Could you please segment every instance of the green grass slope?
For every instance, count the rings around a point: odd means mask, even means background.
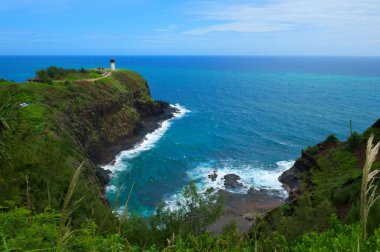
[[[380,120],[362,134],[354,132],[346,141],[340,142],[334,136],[330,136],[322,143],[302,151],[302,157],[297,160],[294,167],[283,175],[282,180],[290,187],[291,191],[289,202],[281,207],[273,210],[256,225],[253,230],[258,233],[264,247],[269,251],[274,248],[281,237],[289,244],[294,244],[306,233],[314,232],[318,233],[327,230],[332,227],[331,220],[332,216],[336,216],[341,223],[354,225],[360,221],[360,196],[362,171],[365,160],[366,143],[370,135],[374,134],[376,143],[380,141]],[[380,201],[376,201],[369,214],[368,226],[371,234],[380,227]],[[378,155],[372,169],[380,169],[380,157]],[[358,241],[355,236],[354,243]],[[380,183],[377,178],[376,183]]]
[[[26,205],[37,212],[48,208],[59,209],[72,176],[80,164],[84,161],[84,167],[76,197],[85,197],[78,210],[74,214],[74,223],[81,223],[84,219],[91,218],[95,219],[98,223],[103,221],[109,210],[102,195],[99,181],[95,173],[96,169],[93,161],[98,161],[99,157],[110,155],[107,151],[106,147],[133,135],[141,120],[161,111],[158,104],[151,99],[148,84],[141,76],[134,72],[128,71],[114,71],[111,76],[94,82],[76,81],[55,82],[51,84],[38,82],[24,83],[0,82],[0,89],[1,103],[5,106],[12,106],[7,112],[9,130],[2,132],[4,145],[8,158],[0,160],[0,205],[7,207],[14,205]],[[21,106],[26,102],[28,106]]]

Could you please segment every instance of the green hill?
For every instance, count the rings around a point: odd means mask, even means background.
[[[108,148],[128,139],[135,137],[137,128],[141,126],[142,120],[162,114],[165,104],[156,102],[151,98],[149,88],[146,81],[137,73],[129,71],[114,71],[111,76],[95,81],[55,81],[51,84],[39,82],[20,83],[0,82],[1,104],[7,108],[6,113],[8,128],[7,132],[1,128],[4,135],[5,150],[9,158],[0,160],[0,204],[6,207],[13,204],[20,205],[26,205],[36,211],[42,211],[47,208],[59,208],[73,174],[83,161],[84,167],[79,185],[77,198],[85,196],[79,211],[76,211],[74,224],[80,223],[87,218],[94,218],[98,223],[102,221],[109,210],[99,180],[96,175],[95,163],[103,161],[110,161],[112,154]]]

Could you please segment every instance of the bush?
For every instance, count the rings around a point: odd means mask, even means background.
[[[80,68],[78,72],[81,73],[88,73],[88,72],[85,68],[81,67],[83,68]]]
[[[337,143],[338,141],[338,140],[335,135],[331,134],[330,134],[324,142],[325,143],[332,143],[330,144],[334,143]]]
[[[353,132],[351,136],[349,137],[347,141],[348,145],[348,150],[352,152],[357,149],[357,148],[363,144],[364,140],[364,139],[361,135],[356,132]]]

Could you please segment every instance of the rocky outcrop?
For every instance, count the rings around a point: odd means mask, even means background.
[[[214,182],[215,182],[218,176],[216,169],[215,171],[214,169],[213,173],[208,175],[208,178],[212,180]]]
[[[96,174],[99,179],[102,186],[102,187],[106,187],[109,183],[111,179],[111,174],[113,173],[109,170],[104,169],[100,167],[96,167]]]
[[[372,128],[376,129],[380,129],[380,119],[376,121],[371,127]]]
[[[308,177],[307,173],[309,172],[312,167],[318,167],[316,160],[304,150],[302,150],[301,158],[297,159],[293,167],[286,171],[279,177],[279,181],[283,184],[284,188],[288,191],[289,194],[288,201],[292,202],[296,199],[301,192],[302,183],[303,179]]]
[[[228,189],[237,189],[243,187],[243,184],[237,181],[241,179],[238,175],[234,174],[228,174],[224,176],[224,184],[227,190]]]

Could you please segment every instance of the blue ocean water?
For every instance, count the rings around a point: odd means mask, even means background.
[[[114,170],[113,180],[108,192],[109,199],[113,202],[118,186],[125,185],[120,194],[119,206],[123,206],[128,196],[131,185],[135,183],[128,204],[129,209],[142,214],[149,214],[160,201],[171,202],[180,190],[193,179],[201,187],[224,187],[220,179],[213,183],[206,176],[216,169],[220,175],[232,172],[241,176],[246,189],[252,186],[280,189],[281,185],[277,181],[278,175],[292,163],[300,154],[301,149],[324,140],[331,133],[343,140],[347,138],[349,131],[349,121],[352,120],[354,130],[361,132],[380,117],[380,58],[320,57],[211,57],[118,56],[116,60],[117,67],[135,70],[142,74],[149,82],[153,97],[179,106],[183,113],[173,120],[164,123],[162,127],[148,136],[146,140],[133,149],[120,154],[117,165],[109,168]],[[0,60],[0,78],[22,81],[34,75],[36,69],[52,65],[64,67],[95,67],[108,65],[109,57],[103,56],[43,56],[23,57],[2,56]]]

